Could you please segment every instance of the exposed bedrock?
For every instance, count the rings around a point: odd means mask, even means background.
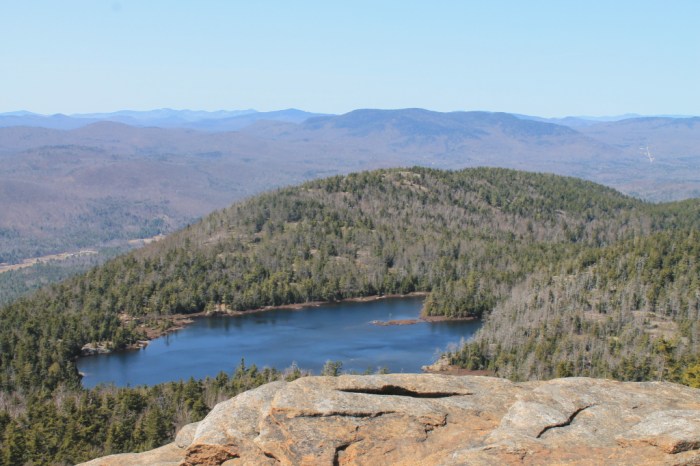
[[[90,461],[87,465],[322,465],[589,464],[678,464],[700,464],[700,390],[664,382],[630,383],[584,378],[571,378],[537,382],[513,383],[499,378],[426,374],[391,374],[362,376],[309,377],[290,382],[275,382],[244,393],[217,405],[202,422],[184,426],[173,443],[145,453],[115,455]]]

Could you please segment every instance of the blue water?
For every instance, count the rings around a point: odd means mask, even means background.
[[[378,326],[370,323],[374,320],[391,320],[418,318],[422,305],[422,298],[399,298],[360,303],[343,303],[304,308],[300,310],[277,310],[232,317],[219,316],[197,318],[194,323],[179,331],[154,340],[144,349],[81,358],[77,361],[78,369],[84,374],[83,385],[89,388],[101,383],[113,383],[118,386],[152,384],[183,379],[214,376],[221,371],[232,372],[244,357],[247,366],[255,364],[260,368],[267,366],[283,370],[295,363],[298,367],[318,373],[327,360],[342,361],[344,371],[362,372],[368,369],[386,368],[393,372],[419,372],[421,366],[433,362],[441,349],[471,337],[481,324],[477,322],[455,322],[421,323],[398,326]]]

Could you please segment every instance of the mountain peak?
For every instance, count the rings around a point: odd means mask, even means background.
[[[399,110],[363,109],[355,110],[339,116],[328,116],[308,119],[303,125],[306,130],[337,129],[348,131],[352,135],[362,136],[391,129],[410,137],[462,136],[469,138],[477,138],[496,130],[519,136],[565,135],[575,135],[575,131],[567,127],[551,123],[521,119],[511,114],[500,112],[470,111],[462,111],[443,113],[417,108],[397,109]]]

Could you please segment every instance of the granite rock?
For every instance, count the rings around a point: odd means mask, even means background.
[[[513,383],[503,379],[474,376],[452,376],[433,374],[390,374],[384,375],[325,377],[307,377],[291,382],[275,382],[244,393],[217,405],[202,422],[184,426],[173,443],[145,453],[114,455],[84,463],[91,466],[134,465],[342,465],[569,464],[640,464],[700,465],[700,390],[665,382],[636,383],[584,378],[570,378],[536,382]]]

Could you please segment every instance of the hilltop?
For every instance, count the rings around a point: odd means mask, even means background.
[[[621,465],[696,464],[700,458],[700,391],[667,383],[626,383],[580,378],[514,384],[503,380],[485,377],[450,377],[431,375],[399,374],[376,376],[306,377],[291,383],[274,382],[217,405],[203,421],[183,427],[174,443],[140,454],[123,454],[90,461],[84,466],[107,466],[223,464],[289,465],[309,464],[320,465],[377,464],[407,465],[500,464],[610,464]]]

